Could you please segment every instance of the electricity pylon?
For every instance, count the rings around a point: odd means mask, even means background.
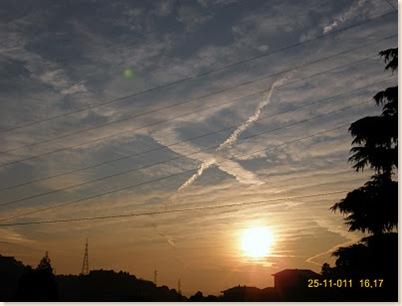
[[[81,274],[81,275],[85,275],[89,274],[89,267],[88,250],[88,239],[87,237],[85,247],[85,251],[82,265]]]

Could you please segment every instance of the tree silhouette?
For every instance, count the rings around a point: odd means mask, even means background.
[[[50,262],[47,251],[46,254],[41,260],[36,269],[28,268],[25,274],[21,276],[19,280],[18,285],[16,296],[17,301],[58,301],[58,291],[56,279],[53,273],[53,269]]]
[[[189,298],[189,301],[192,302],[200,302],[204,301],[205,298],[202,292],[201,291],[197,291],[194,295]]]
[[[332,254],[336,257],[335,267],[330,267],[326,262],[322,267],[323,276],[340,277],[365,277],[370,278],[379,277],[383,278],[386,285],[384,293],[388,298],[395,299],[397,294],[398,236],[397,232],[398,216],[398,183],[395,179],[398,163],[398,86],[393,86],[379,92],[373,97],[377,106],[382,107],[382,113],[377,116],[369,116],[358,120],[351,124],[349,131],[354,138],[352,143],[351,154],[349,162],[353,163],[353,168],[357,171],[372,170],[374,173],[369,180],[363,186],[348,193],[346,197],[331,207],[332,211],[338,211],[344,215],[344,220],[350,231],[359,231],[372,235],[362,239],[360,242],[347,247],[341,247]],[[383,57],[386,65],[385,69],[393,72],[397,69],[398,61],[398,48],[392,48],[379,52],[379,56]]]
[[[364,186],[352,191],[348,193],[347,197],[333,206],[332,209],[339,210],[346,215],[345,218],[346,224],[349,226],[349,230],[354,231],[358,230],[364,232],[369,232],[373,234],[379,234],[393,230],[397,226],[398,216],[398,183],[392,180],[384,174],[379,175],[374,175],[370,181],[366,182]]]
[[[48,252],[46,252],[45,256],[42,258],[38,265],[36,269],[37,271],[41,271],[46,272],[51,274],[53,273],[53,269],[51,265],[51,261],[48,255]]]
[[[339,211],[345,215],[345,221],[351,231],[357,230],[374,234],[379,234],[396,229],[398,209],[397,204],[397,192],[398,186],[397,182],[392,180],[393,176],[398,164],[398,86],[393,86],[377,93],[374,97],[377,106],[382,106],[382,114],[377,116],[369,116],[358,120],[351,124],[349,130],[354,138],[352,143],[351,156],[349,160],[357,171],[362,171],[366,168],[372,169],[375,173],[365,185],[347,194],[346,198],[332,206],[332,210]],[[384,50],[379,53],[384,59],[386,64],[386,70],[390,69],[393,73],[397,68],[397,48]]]

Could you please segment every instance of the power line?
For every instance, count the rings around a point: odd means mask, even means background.
[[[21,202],[27,200],[29,200],[67,190],[73,189],[97,182],[103,181],[110,178],[119,176],[154,167],[155,166],[182,159],[182,156],[178,156],[162,161],[139,167],[129,169],[113,174],[80,183],[57,189],[33,195],[27,197],[0,203],[0,207],[2,207]],[[343,108],[309,118],[299,121],[283,126],[272,129],[265,130],[258,133],[247,136],[240,139],[239,141],[243,141],[263,135],[269,134],[273,132],[294,126],[311,121],[315,119],[329,116],[333,114],[339,113],[362,104],[366,104],[368,102],[366,101],[354,105],[348,106]],[[201,153],[205,150],[212,149],[216,149],[220,145],[216,145],[204,148],[189,153],[193,155],[196,154]]]
[[[116,103],[123,100],[131,98],[158,90],[167,88],[181,83],[186,81],[193,80],[233,67],[266,57],[276,53],[286,51],[319,39],[349,30],[349,29],[357,27],[375,20],[379,19],[395,13],[394,9],[390,12],[352,24],[343,28],[337,29],[330,32],[319,35],[310,39],[283,47],[255,56],[251,57],[232,63],[204,72],[191,76],[186,77],[150,88],[131,94],[110,100],[100,103],[96,105],[83,108],[51,117],[34,121],[2,130],[1,129],[0,133],[4,133],[41,123],[78,113]]]
[[[182,156],[176,156],[176,157],[139,167],[132,168],[119,172],[102,177],[75,184],[65,187],[33,195],[27,197],[0,203],[0,207],[2,207],[21,202],[27,200],[29,200],[67,190],[73,189],[97,182],[103,181],[110,178],[119,176],[154,167],[155,166],[182,159]],[[339,113],[354,107],[367,103],[365,100],[364,102],[349,106],[336,110],[323,114],[318,115],[311,118],[304,119],[300,121],[294,122],[284,126],[279,127],[272,129],[264,130],[256,134],[252,134],[248,136],[242,138],[238,141],[243,141],[249,139],[268,134],[303,123],[311,121],[315,119],[329,116],[333,114]],[[212,149],[219,147],[219,145],[213,145],[215,146],[206,147],[190,153],[195,154],[201,153],[205,150]],[[268,117],[274,117],[273,115]]]
[[[166,106],[154,109],[141,113],[132,112],[127,116],[123,118],[112,120],[108,122],[101,124],[81,129],[68,133],[58,135],[54,137],[29,144],[24,145],[4,151],[0,151],[1,154],[5,154],[13,152],[24,148],[28,148],[39,145],[48,143],[53,141],[58,140],[75,135],[79,135],[86,132],[100,128],[130,120],[164,110],[174,108],[178,106],[185,105],[190,103],[210,96],[209,93],[207,96],[203,96],[179,102]],[[345,52],[342,52],[337,54],[326,57],[291,68],[291,70],[298,69],[309,66],[318,62],[324,61],[345,54]],[[346,54],[357,50],[366,48],[368,46],[373,45],[397,36],[396,34],[365,44],[352,49],[346,50]],[[290,71],[286,70],[275,73],[262,76],[265,78],[267,78],[279,75],[279,74],[288,72]],[[239,86],[243,86],[241,84],[234,86],[224,90],[236,89]],[[255,80],[260,81],[260,77]],[[250,85],[248,83],[244,85]],[[218,93],[222,93],[219,90]],[[367,59],[371,57],[366,57]]]
[[[349,192],[344,190],[342,191],[331,192],[323,193],[311,194],[299,196],[293,196],[274,199],[262,200],[260,201],[244,202],[210,206],[196,207],[180,209],[167,210],[161,211],[155,211],[135,213],[120,214],[112,215],[99,216],[64,219],[44,220],[23,222],[5,223],[0,223],[0,227],[32,225],[43,224],[65,223],[72,222],[88,221],[110,219],[114,219],[131,217],[148,216],[168,214],[202,210],[209,209],[216,209],[225,208],[246,206],[286,200],[314,197],[324,196],[337,194]]]
[[[385,0],[388,5],[394,10],[397,11],[397,9],[394,4],[390,1],[389,0]]]
[[[146,128],[168,122],[172,120],[183,116],[182,114],[175,117],[157,122],[152,123],[141,127],[129,130],[120,131],[115,133],[90,140],[83,143],[68,146],[51,151],[39,154],[13,161],[0,164],[0,168],[22,162],[38,158],[56,153],[63,151],[72,149],[83,146],[89,144],[99,142],[109,138],[128,133],[130,133]],[[302,64],[286,70],[269,75],[265,75],[256,79],[251,80],[243,82],[239,84],[222,89],[212,93],[209,93],[203,96],[180,103],[187,103],[202,99],[222,93],[233,89],[237,89],[242,86],[250,85],[251,84],[273,76],[274,75],[278,75],[289,72],[296,69],[300,69],[302,67],[319,62],[322,60],[332,58],[361,48],[362,46],[352,49],[346,50],[336,54],[323,58],[307,63]],[[7,153],[18,149],[12,149],[8,151],[4,151],[0,153]],[[383,39],[388,39],[397,35],[395,34]],[[192,112],[185,114],[185,116],[195,113],[193,110]],[[165,108],[177,106],[177,104],[173,104],[175,105],[164,107]],[[374,42],[377,43],[378,41]],[[157,110],[160,111],[161,109]]]
[[[89,166],[68,171],[63,173],[41,178],[18,184],[1,188],[0,191],[10,190],[15,188],[42,181],[47,180],[77,172],[94,168],[114,162],[139,156],[144,154],[168,149],[173,146],[208,136],[219,134],[237,127],[239,125],[235,124],[224,128],[188,138],[187,139],[164,145],[163,147],[154,148],[140,152],[123,156],[113,159],[109,160],[93,165]],[[384,80],[380,80],[382,81],[372,83],[368,85],[355,89],[345,93],[332,96],[310,102],[294,108],[290,110],[276,113],[269,115],[262,116],[256,120],[256,122],[273,117],[302,109],[308,106],[310,106],[324,101],[331,100],[357,92],[378,84],[384,83]],[[257,92],[257,94],[260,93],[265,92],[265,90]],[[256,94],[248,95],[249,96],[256,95]],[[243,99],[244,97],[240,98]]]
[[[160,29],[156,30],[153,30],[141,32],[132,32],[129,34],[133,34],[138,36],[142,36],[144,38],[151,34],[158,32]],[[70,56],[66,57],[58,57],[57,56],[56,61],[60,60],[64,60],[64,61],[68,59],[74,58],[74,54]],[[57,40],[57,42],[64,43],[70,41],[71,41],[71,37],[70,37],[59,40]],[[31,100],[35,100],[43,103],[43,99],[41,99],[33,97],[26,97],[25,99]],[[233,2],[231,3],[226,3],[225,8],[233,6],[240,3]],[[124,47],[129,48],[130,48],[138,43],[139,42],[134,42],[136,43],[131,43],[124,45]],[[2,52],[0,52],[0,56],[4,57],[9,60],[14,60]],[[207,10],[208,14],[213,12],[216,10],[212,9],[211,10]],[[319,8],[324,6],[323,5],[318,5],[315,7]],[[0,134],[1,133],[5,130],[0,130]],[[165,25],[162,29],[166,29]],[[13,20],[10,21],[5,23],[7,24]],[[30,11],[29,10],[28,8],[26,12]],[[21,15],[22,18],[25,15]],[[177,28],[174,25],[173,28]],[[116,66],[120,66],[122,65],[118,65]]]
[[[160,30],[159,29],[157,30],[152,30],[141,32],[133,32],[134,35],[142,36],[144,39],[147,35],[151,34],[156,33]],[[226,9],[229,7],[239,5],[237,4],[242,4],[242,2],[238,2],[232,1],[234,2],[226,2],[224,8]],[[206,9],[205,12],[207,14],[215,13],[217,11],[214,9]],[[325,5],[318,5],[314,7],[316,8],[320,8],[324,6]],[[171,27],[167,26],[169,27],[164,26],[163,29],[170,28],[175,28],[175,26]],[[252,10],[251,12],[255,11],[256,10]],[[133,45],[135,44],[131,44],[131,47]],[[310,8],[312,8],[311,5]],[[68,39],[64,40],[67,41],[67,40]],[[129,47],[130,47],[130,45],[128,46]]]
[[[198,166],[184,171],[172,174],[166,176],[135,184],[130,185],[116,189],[97,194],[79,199],[61,203],[57,205],[36,210],[34,210],[7,218],[0,219],[0,221],[4,221],[34,214],[50,210],[56,209],[60,207],[81,202],[92,199],[101,197],[118,192],[146,185],[157,182],[174,177],[185,174],[189,174],[198,169]],[[310,135],[287,142],[283,143],[279,145],[267,147],[250,153],[242,154],[234,157],[238,158],[247,156],[266,151],[269,151],[273,149],[312,137],[347,126],[347,125],[351,123],[343,124],[332,129],[326,130]]]

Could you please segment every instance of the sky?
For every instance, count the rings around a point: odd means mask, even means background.
[[[241,284],[263,288],[273,285],[272,274],[286,268],[305,268],[319,272],[324,262],[334,263],[330,253],[340,246],[351,244],[362,237],[359,233],[348,232],[341,215],[331,212],[330,207],[368,179],[370,171],[356,173],[347,161],[352,140],[347,127],[361,117],[379,113],[372,98],[376,92],[397,82],[397,76],[385,70],[378,51],[397,46],[397,16],[393,1],[361,0],[247,1],[243,0],[83,1],[5,1],[0,2],[0,254],[11,256],[35,266],[47,249],[57,274],[78,274],[81,269],[85,239],[89,240],[89,268],[123,270],[145,279],[153,279],[154,270],[158,270],[158,284],[175,288],[180,277],[184,294],[192,294],[199,290],[207,294],[218,294],[221,290]],[[242,231],[255,227],[266,227],[272,232],[273,244],[268,255],[257,259],[247,257],[241,249]],[[60,222],[64,220],[132,214],[128,217]]]

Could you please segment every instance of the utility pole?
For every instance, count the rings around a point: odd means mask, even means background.
[[[157,285],[157,278],[158,272],[155,268],[154,273],[154,283],[156,287]]]
[[[86,240],[84,256],[82,265],[81,274],[82,275],[88,275],[89,273],[89,267],[88,250],[88,237]]]
[[[178,282],[178,294],[182,295],[181,294],[181,280],[179,277]]]

